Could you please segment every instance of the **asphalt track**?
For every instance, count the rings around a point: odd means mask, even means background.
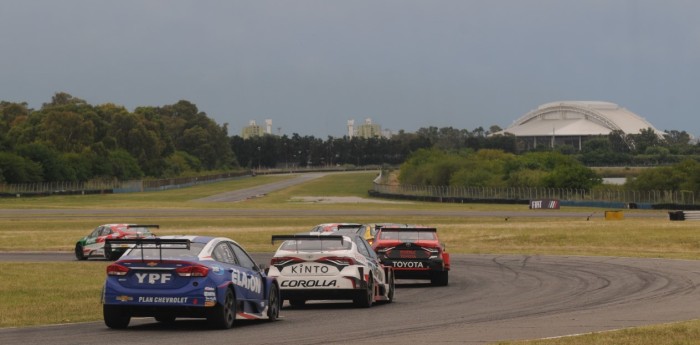
[[[598,257],[501,255],[453,255],[449,287],[434,287],[419,281],[399,281],[395,303],[376,305],[369,309],[355,309],[348,303],[312,303],[302,308],[285,307],[281,314],[283,319],[277,322],[243,321],[230,330],[210,330],[203,320],[178,320],[172,325],[159,324],[150,318],[133,319],[128,330],[111,330],[100,321],[74,324],[0,329],[0,344],[184,344],[188,343],[209,344],[354,344],[367,343],[400,344],[422,342],[437,344],[485,344],[503,340],[544,338],[695,319],[700,318],[700,261]],[[20,220],[24,218],[99,217],[112,218],[119,215],[146,218],[190,215],[197,217],[257,215],[261,217],[300,215],[300,210],[236,210],[228,209],[184,210],[115,210],[25,209],[21,210],[0,210],[0,217]],[[603,217],[580,212],[524,211],[520,212],[432,211],[382,211],[376,215],[400,214],[440,216],[559,217]],[[73,261],[78,265],[91,263],[75,261],[71,253],[0,253],[0,262],[21,262]],[[264,189],[247,191],[247,197],[229,193],[218,202],[233,201],[266,193]],[[644,212],[624,216],[665,217],[661,212]],[[336,217],[358,213],[374,216],[373,211],[333,212]],[[261,263],[267,262],[270,254],[257,253],[254,258]],[[327,211],[301,211],[308,215],[329,215]]]
[[[241,321],[231,330],[210,330],[203,320],[179,320],[170,326],[157,323],[151,318],[133,319],[128,329],[119,331],[107,328],[102,321],[49,326],[0,329],[0,344],[92,344],[99,340],[100,344],[225,344],[353,344],[366,343],[399,344],[422,342],[437,344],[484,344],[503,340],[544,338],[687,320],[700,318],[700,266],[697,261],[597,257],[500,255],[454,255],[449,287],[433,287],[420,281],[399,281],[395,303],[374,305],[371,309],[358,309],[345,302],[311,303],[302,308],[285,307],[281,314],[283,319],[276,322]],[[2,253],[1,261],[73,261],[71,253]],[[255,254],[257,262],[266,262],[271,254]],[[76,265],[91,263],[75,261]]]

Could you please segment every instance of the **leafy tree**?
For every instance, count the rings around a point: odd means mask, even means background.
[[[555,167],[543,180],[545,187],[556,188],[589,189],[602,183],[602,179],[590,169],[580,164],[562,164]]]
[[[6,183],[15,183],[38,182],[42,181],[41,170],[41,165],[28,159],[22,157],[13,153],[5,152],[0,152],[0,171],[2,172],[3,178]]]
[[[635,179],[631,179],[626,182],[625,186],[631,189],[640,190],[671,190],[676,191],[687,190],[696,192],[700,192],[700,164],[695,160],[687,159],[679,163],[669,166],[656,167],[643,170]]]
[[[119,180],[127,180],[138,179],[144,176],[140,168],[136,159],[126,151],[121,149],[117,150],[110,151],[107,162],[110,172],[109,176],[112,176]]]

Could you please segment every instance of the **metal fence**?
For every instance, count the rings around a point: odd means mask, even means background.
[[[244,171],[201,176],[166,179],[144,180],[130,180],[126,181],[108,180],[95,180],[79,182],[53,182],[10,184],[0,184],[0,196],[6,196],[42,195],[65,194],[89,194],[112,193],[122,193],[152,191],[180,188],[201,184],[216,182],[248,176],[252,173],[249,171]]]
[[[497,200],[514,200],[557,199],[562,201],[583,202],[612,202],[628,204],[672,204],[695,205],[695,194],[691,191],[642,191],[615,189],[594,189],[590,190],[582,189],[514,187],[508,188],[478,187],[432,186],[400,185],[390,185],[378,183],[374,183],[373,190],[378,193],[388,195],[454,199]]]

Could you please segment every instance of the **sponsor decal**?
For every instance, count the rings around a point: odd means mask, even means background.
[[[132,301],[134,297],[123,295],[119,296],[116,296],[116,300],[123,302]]]
[[[187,303],[188,299],[188,297],[161,297],[147,296],[143,296],[138,298],[138,302],[145,303],[161,303],[180,304]]]
[[[225,271],[222,267],[216,266],[212,266],[212,272],[217,275],[222,275],[226,272]]]
[[[302,287],[306,288],[315,287],[332,287],[336,285],[337,281],[335,280],[315,280],[311,279],[309,280],[287,280],[280,283],[281,287],[288,287],[292,288],[297,287]]]
[[[260,277],[254,276],[249,276],[244,273],[234,269],[232,271],[232,283],[248,290],[255,293],[261,293],[261,286],[262,286]]]
[[[416,261],[418,262],[410,261],[393,261],[395,262],[392,262],[394,268],[427,268],[427,263],[425,266],[423,262]]]
[[[295,265],[290,267],[290,274],[325,274],[329,272],[329,266],[325,265],[316,265],[301,264]]]
[[[173,274],[167,273],[136,273],[135,276],[137,277],[139,285],[145,283],[151,284],[164,284],[171,280]]]
[[[544,199],[542,200],[531,200],[530,203],[530,209],[560,209],[559,200],[555,199]]]

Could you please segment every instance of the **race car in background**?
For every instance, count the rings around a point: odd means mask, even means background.
[[[345,232],[352,231],[357,234],[364,238],[371,246],[373,243],[376,235],[379,229],[383,227],[405,227],[409,226],[405,224],[389,223],[374,223],[362,224],[346,223],[342,223],[337,226],[337,231]]]
[[[315,225],[315,226],[311,228],[309,232],[312,233],[319,233],[332,232],[336,231],[341,227],[358,227],[362,224],[356,223],[323,223],[321,224]]]
[[[114,247],[105,249],[105,240],[110,239],[126,239],[149,238],[156,236],[148,229],[153,228],[159,228],[159,225],[123,224],[105,224],[97,227],[88,235],[80,239],[75,246],[75,256],[77,260],[86,260],[90,257],[100,257],[112,261],[116,260],[126,251],[127,247]]]
[[[280,287],[282,300],[288,300],[291,306],[301,306],[310,300],[352,300],[356,307],[369,308],[377,301],[393,302],[395,289],[393,269],[382,265],[368,243],[362,237],[355,234],[344,234],[326,233],[320,234],[279,235],[272,236],[272,242],[283,241],[271,260],[268,276],[276,278]]]
[[[119,329],[128,327],[131,317],[154,317],[158,322],[173,323],[177,317],[196,318],[206,318],[209,324],[216,328],[226,329],[233,327],[235,319],[258,319],[277,320],[281,306],[279,288],[274,278],[269,278],[240,245],[231,239],[220,237],[184,236],[164,236],[159,238],[107,240],[108,245],[126,245],[131,248],[117,261],[108,266],[102,299],[104,320],[107,327]]]
[[[443,244],[439,242],[436,228],[432,228],[416,226],[412,227],[394,227],[384,226],[378,230],[373,247],[383,265],[393,267],[396,279],[429,279],[432,285],[439,286],[447,286],[450,267],[450,258]]]

